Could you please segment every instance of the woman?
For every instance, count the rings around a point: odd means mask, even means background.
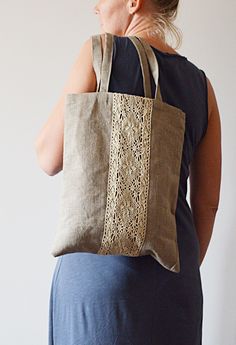
[[[166,43],[165,34],[167,29],[175,30],[172,21],[175,17],[178,7],[178,0],[102,0],[94,7],[101,21],[102,31],[113,33],[115,47],[113,55],[111,77],[109,87],[109,92],[123,92],[143,96],[142,76],[137,53],[128,36],[142,37],[152,48],[159,63],[160,83],[163,100],[184,110],[187,118],[180,177],[180,185],[176,211],[176,219],[181,271],[177,274],[166,269],[150,256],[133,257],[109,255],[105,256],[89,253],[70,253],[59,257],[54,272],[50,297],[49,334],[49,345],[202,345],[202,329],[203,301],[200,268],[208,247],[219,202],[221,175],[221,137],[220,118],[216,98],[211,84],[205,73]],[[96,92],[96,78],[92,63],[92,44],[90,36],[82,46],[57,105],[36,139],[35,146],[40,167],[51,177],[63,169],[63,111],[66,93]],[[188,175],[190,178],[190,192],[191,210],[186,199]],[[153,98],[155,89],[154,80],[152,80]],[[104,34],[101,34],[104,48]]]

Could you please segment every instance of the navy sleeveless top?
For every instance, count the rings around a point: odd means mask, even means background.
[[[187,192],[187,182],[189,174],[189,166],[196,148],[206,132],[208,121],[207,86],[205,73],[185,57],[175,54],[165,53],[152,47],[159,64],[159,81],[163,101],[182,109],[186,115],[186,125],[181,166],[179,188],[176,211],[177,238],[180,257],[180,273],[172,272],[166,269],[150,255],[135,257],[112,255],[100,255],[82,252],[66,254],[58,257],[51,286],[49,318],[49,330],[48,345],[55,345],[63,344],[72,345],[202,345],[203,298],[199,262],[199,244],[191,210],[186,198]],[[114,36],[112,67],[108,91],[126,93],[144,96],[142,74],[137,51],[131,40],[127,36]],[[152,95],[154,99],[155,85],[153,77],[151,81]]]

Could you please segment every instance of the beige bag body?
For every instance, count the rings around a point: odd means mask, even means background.
[[[108,92],[112,61],[113,35],[105,32],[105,46],[103,58],[100,34],[92,36],[93,44],[93,61],[97,79],[97,92],[74,94],[67,94],[65,107],[64,128],[63,179],[58,226],[52,248],[52,256],[57,256],[74,252],[88,252],[103,255],[119,255],[134,256],[150,255],[167,269],[176,273],[180,272],[180,265],[175,214],[177,203],[181,163],[185,129],[185,113],[180,109],[162,101],[159,83],[158,63],[154,53],[144,39],[133,36],[129,36],[138,52],[143,76],[144,97],[129,94]],[[156,84],[155,99],[151,98],[151,84],[148,63]]]

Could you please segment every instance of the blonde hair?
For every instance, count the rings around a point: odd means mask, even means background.
[[[179,2],[179,0],[150,0],[153,8],[154,12],[150,13],[150,18],[153,25],[153,29],[147,33],[151,35],[159,35],[164,42],[168,44],[168,33],[172,38],[174,37],[176,43],[174,47],[170,44],[174,49],[178,49],[181,45],[182,41],[182,31],[173,23],[176,18]]]

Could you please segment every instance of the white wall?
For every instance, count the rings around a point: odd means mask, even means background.
[[[0,344],[37,345],[47,344],[49,291],[56,258],[51,256],[50,251],[58,215],[61,174],[51,177],[45,174],[37,164],[33,143],[34,139],[42,125],[47,119],[61,92],[69,70],[77,55],[83,41],[100,30],[98,19],[93,12],[94,1],[48,1],[10,0],[1,4],[0,19],[0,89],[1,93],[0,112],[1,119],[0,134],[1,179],[0,184],[1,267],[0,322]],[[201,267],[204,295],[204,306],[203,345],[236,345],[236,300],[233,293],[236,287],[235,264],[236,223],[235,202],[235,155],[236,151],[235,134],[236,118],[233,103],[235,99],[235,61],[236,57],[235,44],[235,17],[236,9],[234,0],[227,0],[227,4],[218,0],[201,1],[183,0],[181,6],[177,23],[183,31],[183,45],[178,51],[205,71],[214,86],[222,118],[223,170],[221,199],[212,239],[205,259]]]

